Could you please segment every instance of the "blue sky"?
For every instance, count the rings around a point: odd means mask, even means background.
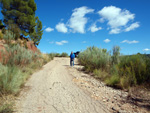
[[[150,53],[150,17],[149,13],[150,9],[150,0],[35,0],[37,7],[36,15],[39,17],[43,24],[43,37],[38,47],[43,53],[58,52],[58,53],[65,52],[69,53],[72,51],[76,52],[77,51],[85,50],[88,46],[95,46],[111,50],[113,46],[117,45],[120,46],[122,54],[135,54],[139,52],[142,53]]]

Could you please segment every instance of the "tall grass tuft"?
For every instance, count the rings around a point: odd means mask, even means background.
[[[25,74],[23,74],[19,68],[14,66],[13,67],[7,66],[3,66],[5,65],[0,64],[0,91],[3,93],[8,94],[12,93],[15,94],[20,90],[20,86],[21,86],[24,80],[25,76]]]

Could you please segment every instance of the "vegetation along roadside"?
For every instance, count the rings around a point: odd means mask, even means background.
[[[150,86],[150,57],[147,55],[140,54],[132,55],[121,55],[120,52],[120,47],[118,46],[114,46],[112,50],[112,52],[105,49],[103,49],[95,47],[89,47],[84,51],[79,54],[79,63],[83,65],[84,66],[86,71],[94,73],[94,76],[99,79],[100,79],[106,83],[107,85],[115,87],[129,90],[132,87],[140,85],[149,86]]]
[[[30,75],[38,69],[39,69],[45,64],[54,58],[51,56],[47,54],[42,54],[40,51],[34,52],[25,48],[20,46],[19,44],[13,45],[9,45],[5,44],[5,51],[2,51],[2,54],[3,58],[0,64],[0,112],[11,112],[12,108],[11,109],[13,100],[19,93],[21,89],[26,81],[30,76]]]

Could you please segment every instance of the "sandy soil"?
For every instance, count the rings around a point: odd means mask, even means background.
[[[79,87],[76,83],[75,78],[76,74],[81,74],[77,76],[82,76],[82,74],[75,71],[77,66],[76,64],[75,67],[70,67],[69,64],[69,58],[55,58],[55,59],[47,64],[40,70],[32,75],[28,82],[25,84],[25,88],[23,90],[20,94],[19,98],[16,101],[16,113],[101,113],[110,112],[108,108],[104,102],[97,99],[91,96],[90,92]]]

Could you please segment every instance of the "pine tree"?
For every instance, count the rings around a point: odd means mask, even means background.
[[[38,45],[42,37],[43,33],[42,27],[42,23],[37,16],[36,21],[36,26],[34,30],[34,31],[31,36],[31,40],[35,42],[33,43],[36,45]]]
[[[33,41],[35,41],[35,43],[37,46],[41,38],[42,34],[42,32],[43,32],[41,27],[42,27],[42,24],[40,20],[38,18],[38,21],[36,16],[35,18],[35,14],[36,8],[37,10],[36,3],[35,4],[34,0],[1,0],[2,11],[1,11],[4,16],[4,22],[7,27],[10,25],[16,24],[16,26],[18,26],[21,32],[19,33],[22,35],[26,36],[30,36]],[[41,36],[36,36],[35,33],[37,33]],[[38,23],[41,24],[41,25],[38,25]]]

